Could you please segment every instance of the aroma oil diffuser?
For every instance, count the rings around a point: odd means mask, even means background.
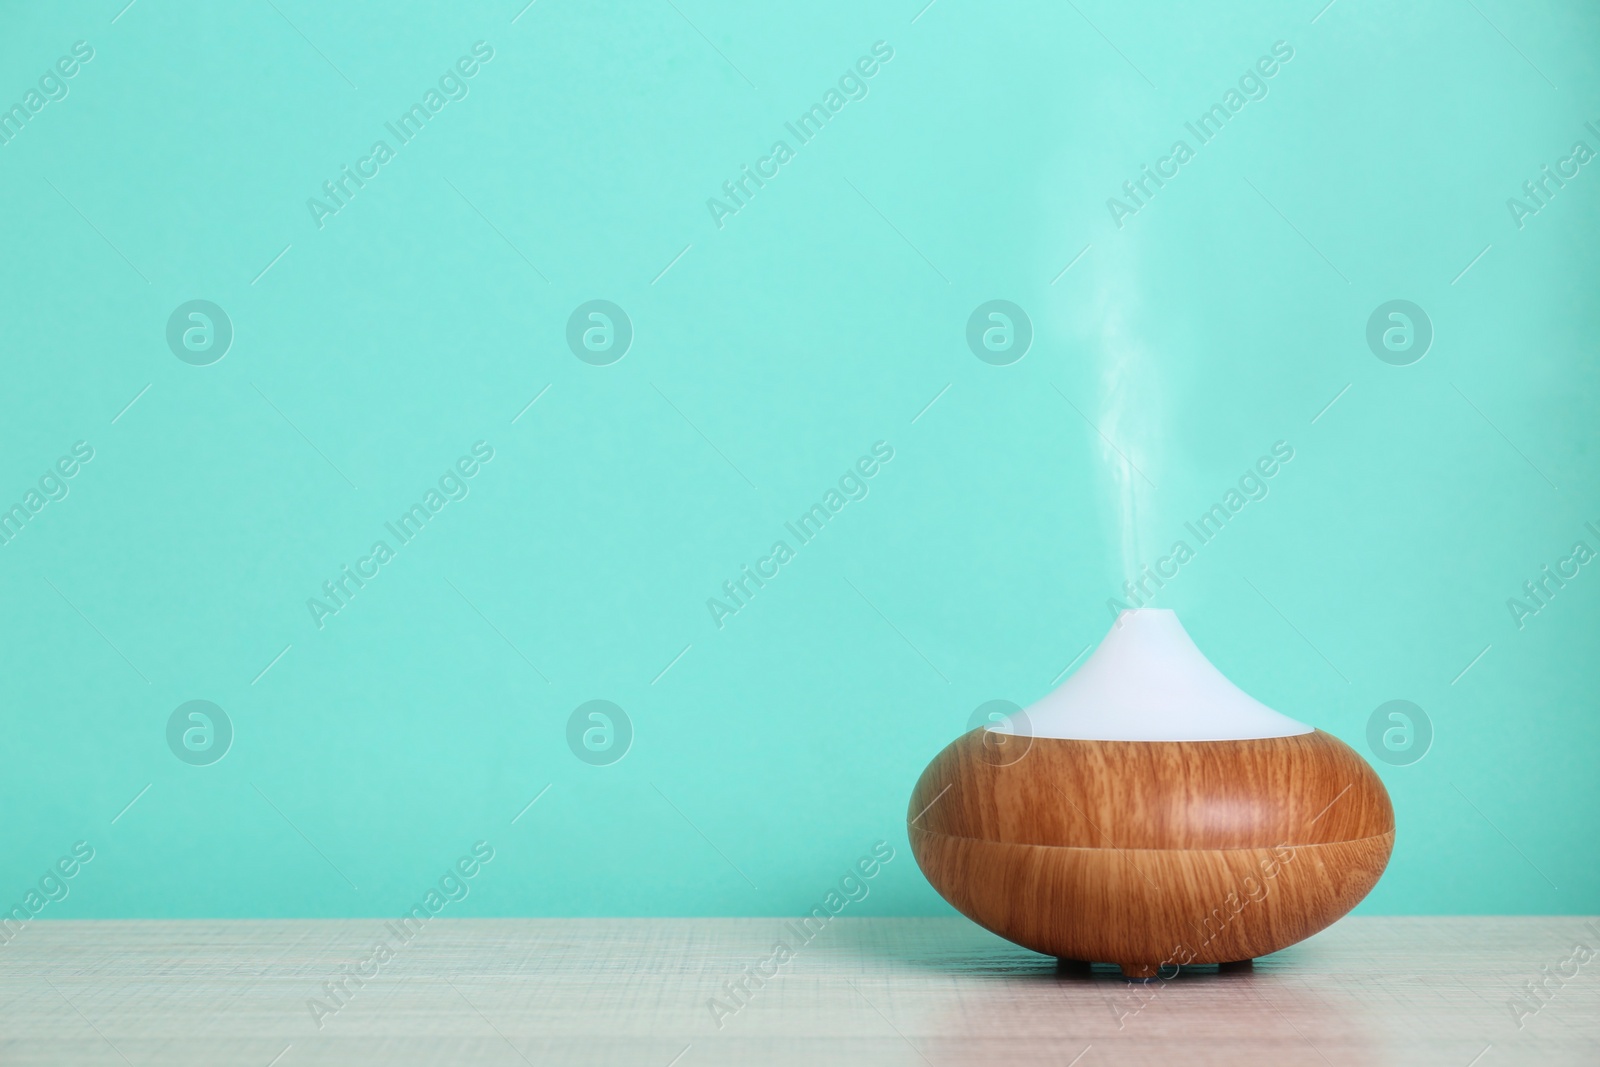
[[[1011,942],[1066,960],[1116,963],[1128,977],[1149,977],[1174,964],[1244,962],[1302,940],[1343,916],[1370,891],[1385,868],[1394,840],[1393,810],[1382,782],[1362,758],[1338,739],[1263,706],[1235,686],[1202,655],[1171,610],[1123,611],[1091,658],[1063,685],[1005,723],[979,727],[946,746],[923,772],[911,796],[908,831],[913,854],[932,887],[967,917]]]

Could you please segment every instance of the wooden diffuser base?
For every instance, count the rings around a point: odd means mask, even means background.
[[[907,827],[914,856],[932,886],[959,911],[996,934],[1036,951],[1069,960],[1116,963],[1128,977],[1149,977],[1183,964],[1244,961],[1282,949],[1317,932],[1348,912],[1375,884],[1387,864],[1394,840],[1393,808],[1378,776],[1350,747],[1321,731],[1282,737],[1219,741],[1102,741],[1018,736],[977,729],[956,740],[933,760],[912,791]]]

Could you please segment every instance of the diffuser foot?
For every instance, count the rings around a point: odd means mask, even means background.
[[[1138,964],[1130,963],[1120,963],[1119,966],[1125,978],[1134,979],[1148,979],[1157,977],[1160,968],[1157,964],[1145,963]]]
[[[1253,970],[1253,959],[1242,959],[1244,960],[1231,961],[1219,963],[1218,967],[1219,973],[1227,973]]]

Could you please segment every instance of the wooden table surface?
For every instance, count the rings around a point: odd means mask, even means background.
[[[779,920],[432,920],[407,942],[380,921],[33,921],[0,949],[0,1065],[184,1065],[627,1064],[636,1067],[702,1067],[709,1064],[1047,1064],[1082,1067],[1116,1064],[1495,1065],[1509,1063],[1600,1065],[1600,960],[1575,962],[1575,945],[1600,949],[1600,924],[1577,918],[1347,918],[1319,936],[1238,972],[1204,968],[1146,984],[1130,983],[1109,970],[1068,973],[959,919],[835,919],[804,944]],[[784,935],[799,948],[762,986],[749,979],[742,1005],[723,986],[767,958]],[[353,966],[369,976],[335,1000],[325,989]],[[1542,981],[1545,993],[1517,1002]],[[372,952],[387,937],[389,959]]]

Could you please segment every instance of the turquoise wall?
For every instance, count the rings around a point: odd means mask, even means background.
[[[1111,4],[592,4],[214,5],[108,0],[3,15],[0,160],[4,407],[0,430],[3,625],[0,904],[40,889],[42,917],[399,915],[466,862],[457,915],[774,915],[804,912],[882,839],[892,851],[860,913],[944,913],[905,849],[905,804],[916,775],[985,702],[1037,700],[1107,628],[1110,602],[1149,565],[1169,574],[1146,602],[1177,609],[1202,649],[1254,696],[1349,741],[1379,766],[1400,821],[1392,867],[1362,908],[1369,913],[1566,913],[1600,909],[1594,834],[1600,565],[1595,279],[1600,218],[1600,13],[1585,4]],[[786,527],[820,503],[828,522],[806,541]],[[1187,528],[1216,504],[1228,521],[1206,541]]]

